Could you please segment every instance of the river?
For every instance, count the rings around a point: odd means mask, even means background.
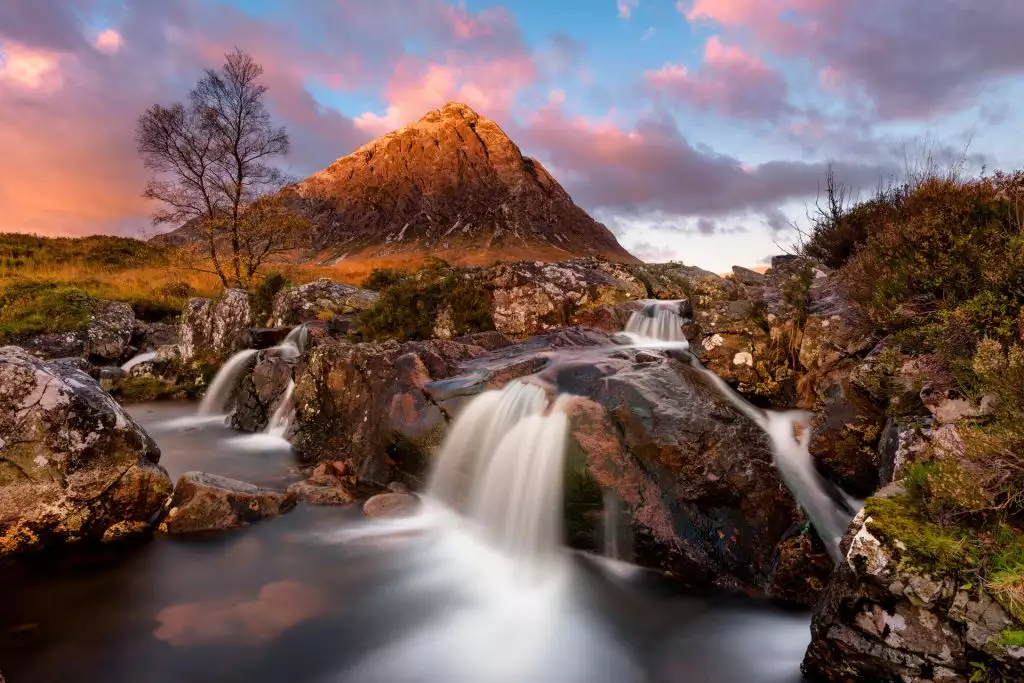
[[[501,562],[455,538],[371,535],[358,541],[329,542],[339,530],[361,528],[359,510],[301,506],[287,515],[240,530],[197,538],[155,536],[147,541],[107,546],[71,546],[0,564],[0,667],[9,683],[505,683],[663,682],[698,683],[795,683],[809,636],[809,616],[723,596],[686,596],[643,574],[617,579],[590,560],[574,555],[564,575],[539,588],[505,580]],[[195,411],[187,404],[141,404],[130,410],[161,445],[163,463],[173,478],[195,468],[278,488],[297,478],[293,456],[287,450],[253,451],[230,445],[234,432],[217,423],[168,430],[159,426]]]

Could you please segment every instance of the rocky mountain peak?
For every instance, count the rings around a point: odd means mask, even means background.
[[[576,256],[599,256],[618,261],[636,261],[620,246],[611,232],[580,209],[540,163],[525,156],[499,125],[461,102],[449,102],[413,123],[375,139],[289,189],[297,208],[315,219],[314,247],[321,261],[403,259],[432,254],[456,263],[470,264],[517,259],[559,260]]]

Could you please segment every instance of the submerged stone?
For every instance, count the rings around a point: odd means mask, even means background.
[[[169,511],[160,529],[170,534],[225,530],[247,525],[261,519],[286,513],[294,507],[296,502],[296,494],[270,490],[245,482],[202,472],[188,472],[181,476],[175,486]]]

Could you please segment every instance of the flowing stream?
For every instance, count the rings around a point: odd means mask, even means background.
[[[628,562],[630,534],[618,499],[605,494],[604,548],[611,564],[572,552],[563,545],[563,476],[573,395],[559,394],[544,372],[474,396],[454,420],[434,461],[419,512],[403,519],[364,520],[356,509],[301,507],[281,518],[222,535],[194,539],[157,537],[148,543],[58,549],[0,569],[0,592],[11,598],[0,616],[0,661],[10,682],[104,681],[108,683],[278,683],[518,683],[538,681],[557,683],[795,683],[809,635],[808,617],[725,596],[684,597]],[[288,384],[263,434],[239,436],[223,424],[232,395],[254,349],[234,354],[217,375],[199,409],[200,421],[187,405],[142,404],[131,409],[162,447],[164,465],[174,477],[193,468],[282,489],[296,479],[291,449],[253,448],[253,444],[283,443],[294,414],[294,381]],[[801,411],[766,411],[751,405],[689,354],[677,305],[651,304],[631,317],[626,332],[634,347],[668,347],[683,351],[702,378],[768,435],[783,479],[833,553],[858,504],[818,475],[808,450],[809,416]],[[309,331],[300,325],[275,349],[287,358],[300,355]],[[587,363],[595,350],[567,353],[561,363]]]

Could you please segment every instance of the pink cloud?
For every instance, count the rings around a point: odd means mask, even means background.
[[[543,163],[559,171],[559,177],[576,201],[586,208],[615,210],[623,215],[654,213],[669,215],[702,216],[723,215],[740,211],[770,211],[787,200],[806,196],[813,189],[824,172],[825,163],[770,162],[754,166],[745,165],[737,159],[694,147],[669,120],[641,119],[631,130],[617,125],[608,120],[595,122],[579,117],[566,116],[558,106],[547,106],[534,114],[525,125],[510,128],[526,154],[537,154]],[[886,167],[838,163],[836,172],[850,185],[875,182],[880,175],[891,171]]]
[[[15,88],[34,91],[51,92],[58,90],[62,85],[64,80],[61,68],[62,54],[52,51],[36,49],[11,41],[0,43],[0,93],[6,88]]]
[[[697,71],[691,72],[683,65],[667,64],[659,69],[646,72],[644,76],[646,84],[656,93],[702,108],[741,118],[773,120],[793,110],[787,100],[787,85],[782,75],[751,54],[736,46],[724,44],[718,36],[713,36],[706,41],[703,60]]]
[[[98,34],[94,44],[97,50],[109,54],[115,54],[123,48],[124,42],[122,36],[115,30],[108,28]]]
[[[382,134],[420,118],[423,114],[452,100],[461,101],[490,117],[500,119],[508,116],[515,98],[537,80],[537,67],[528,55],[475,62],[469,54],[453,52],[448,54],[444,63],[424,63],[412,57],[400,59],[384,91],[388,104],[383,116],[369,111],[355,118],[356,125],[362,130],[376,134]]]
[[[823,76],[822,85],[836,87],[831,92],[853,101],[866,94],[875,116],[884,119],[917,119],[957,111],[973,104],[978,93],[990,82],[1024,72],[1024,52],[1020,48],[1020,27],[1024,25],[1024,4],[1016,0],[992,0],[983,7],[963,0],[934,0],[924,12],[917,0],[679,0],[676,8],[692,22],[709,22],[720,27],[733,40],[747,39],[760,48],[772,51],[781,56],[808,62]]]

